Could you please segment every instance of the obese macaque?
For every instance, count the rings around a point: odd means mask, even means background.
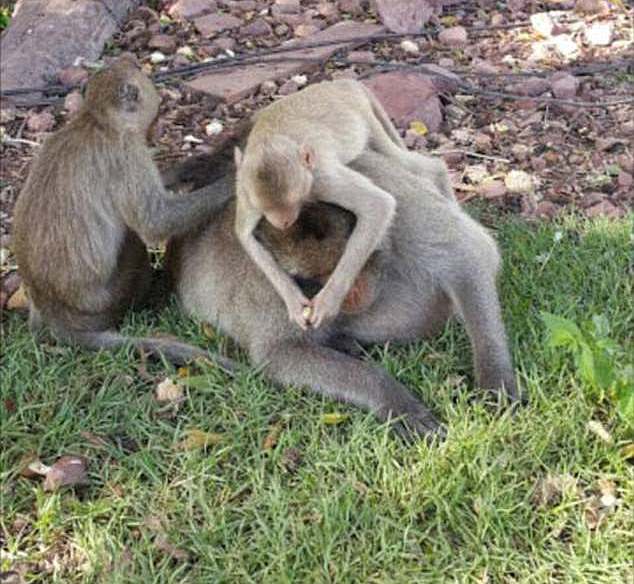
[[[495,285],[501,259],[492,237],[431,179],[411,173],[384,154],[366,150],[350,167],[393,195],[398,202],[395,220],[385,240],[359,273],[367,285],[359,291],[360,304],[319,329],[302,330],[288,320],[285,305],[263,273],[253,265],[234,233],[235,201],[231,201],[200,233],[187,235],[174,242],[171,266],[181,304],[190,315],[216,325],[248,351],[251,360],[272,380],[280,384],[303,386],[322,394],[371,410],[381,419],[398,418],[394,429],[405,434],[442,434],[442,428],[433,414],[402,384],[383,371],[336,348],[342,338],[365,345],[390,341],[411,342],[437,334],[454,312],[463,319],[473,347],[476,384],[513,403],[520,398]],[[325,280],[344,252],[355,222],[348,211],[320,202],[317,209],[307,205],[286,237],[262,222],[255,235],[269,248],[273,257],[299,285],[317,281],[318,285]],[[230,177],[215,181],[208,189],[220,193],[233,189]]]

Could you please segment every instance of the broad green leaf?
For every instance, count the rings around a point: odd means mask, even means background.
[[[548,331],[550,336],[549,343],[551,347],[567,347],[574,350],[578,348],[579,343],[583,342],[583,334],[575,323],[563,317],[558,316],[542,311],[541,316]]]
[[[580,345],[581,352],[578,355],[578,361],[579,373],[582,379],[593,387],[597,387],[595,364],[593,352],[588,344],[583,341]]]
[[[617,411],[621,417],[630,428],[634,428],[634,383],[626,379],[620,379],[615,390],[616,402],[616,407]]]
[[[175,445],[178,450],[191,450],[202,449],[212,445],[218,444],[223,439],[221,434],[207,432],[196,428],[185,430],[185,437],[180,442]]]
[[[615,383],[616,379],[612,360],[604,350],[595,348],[593,352],[595,380],[597,386],[603,390],[608,390]]]

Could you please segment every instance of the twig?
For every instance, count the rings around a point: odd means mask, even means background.
[[[517,94],[481,89],[472,86],[469,88],[463,88],[485,98],[498,98],[516,100],[528,100],[546,103],[555,103],[579,107],[598,108],[606,108],[619,105],[634,103],[634,97],[620,99],[609,101],[604,103],[581,101],[541,96],[534,97]]]
[[[430,152],[430,154],[438,155],[449,154],[461,154],[472,157],[495,161],[510,164],[510,160],[504,158],[492,156],[464,150],[458,149],[451,149],[449,150],[435,150]]]
[[[38,143],[30,140],[19,138],[14,138],[6,136],[1,139],[0,144],[5,145],[11,146],[24,145],[28,145],[34,147],[38,147],[41,145]]]

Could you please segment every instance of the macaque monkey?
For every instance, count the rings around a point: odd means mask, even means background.
[[[30,297],[30,326],[34,330],[44,325],[60,340],[74,342],[92,349],[113,348],[129,344],[154,354],[159,353],[176,363],[200,356],[208,356],[207,352],[181,342],[160,338],[130,338],[119,333],[114,329],[127,309],[144,301],[152,288],[152,272],[146,245],[192,229],[220,207],[230,195],[208,191],[177,196],[165,190],[146,142],[146,135],[158,113],[160,97],[149,79],[126,57],[90,78],[87,85],[84,105],[74,118],[46,141],[33,165],[15,208],[14,230],[15,254]],[[216,362],[228,369],[232,368],[232,360],[216,357]]]
[[[316,328],[336,317],[347,294],[364,264],[386,235],[396,209],[396,201],[390,193],[347,165],[366,149],[372,149],[391,158],[414,172],[425,166],[423,157],[408,151],[378,100],[360,83],[348,80],[322,82],[279,100],[257,114],[243,154],[239,148],[234,149],[237,172],[237,207],[235,225],[239,240],[251,258],[265,274],[286,305],[290,319],[305,329],[309,325]],[[275,261],[271,254],[253,235],[262,217],[278,230],[286,230],[295,223],[303,206],[310,201],[330,202],[352,212],[356,218],[356,225],[337,266],[323,288],[314,299],[308,300],[296,284]]]
[[[385,372],[338,349],[340,339],[355,341],[363,345],[390,341],[409,342],[437,334],[454,312],[464,321],[473,348],[476,384],[512,402],[520,398],[504,328],[496,287],[500,258],[495,243],[482,226],[468,216],[434,179],[412,173],[386,155],[366,149],[349,167],[378,185],[398,201],[396,216],[387,237],[358,274],[367,284],[359,289],[355,310],[341,312],[334,321],[318,329],[301,330],[288,320],[285,306],[269,280],[253,265],[233,230],[236,203],[232,201],[197,234],[189,234],[172,243],[169,267],[175,276],[177,295],[185,311],[196,318],[213,323],[247,350],[253,363],[263,367],[263,373],[278,384],[304,386],[317,392],[373,411],[381,420],[393,419],[398,433],[424,435],[444,432],[436,418],[408,389]],[[317,288],[337,266],[355,225],[349,212],[332,205],[321,203],[304,207],[292,229],[281,233],[263,221],[255,232],[281,267],[302,286],[317,280]],[[230,177],[213,182],[208,189],[222,194],[234,188]]]

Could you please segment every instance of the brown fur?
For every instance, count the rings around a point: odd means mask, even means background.
[[[147,132],[157,115],[160,99],[150,80],[129,59],[121,59],[112,66],[96,74],[88,83],[84,105],[74,118],[46,141],[32,167],[15,209],[14,230],[15,251],[21,273],[31,296],[31,327],[47,326],[59,339],[77,342],[91,348],[114,347],[129,343],[178,361],[207,353],[184,344],[160,339],[128,339],[113,330],[127,309],[144,301],[152,285],[152,272],[145,243],[159,241],[199,224],[224,201],[196,193],[178,197],[165,191],[145,140]]]

